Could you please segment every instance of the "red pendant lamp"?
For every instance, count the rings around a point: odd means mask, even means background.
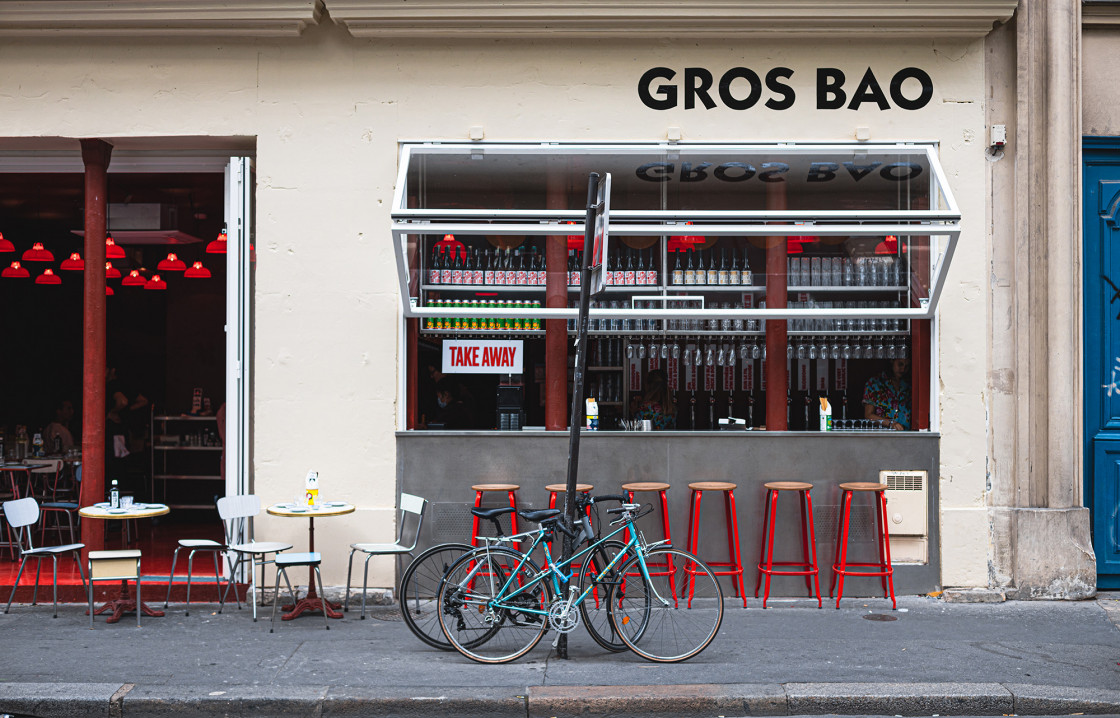
[[[123,247],[117,246],[110,233],[106,239],[106,259],[110,260],[115,259],[124,259],[126,256]]]
[[[81,257],[80,254],[75,252],[71,254],[68,258],[63,260],[60,265],[60,269],[71,271],[80,271],[84,270],[84,261]]]
[[[106,262],[105,266],[106,268],[106,279],[118,279],[122,277],[120,270],[113,266],[110,262]]]
[[[212,276],[210,270],[204,267],[201,261],[195,261],[191,267],[185,270],[184,275],[187,278],[209,278]]]
[[[5,239],[2,233],[0,233],[0,252],[14,252],[15,248],[13,244],[9,241]]]
[[[185,262],[179,258],[175,253],[169,253],[166,258],[160,261],[157,265],[157,270],[162,271],[183,271],[187,269]]]
[[[23,262],[54,262],[54,256],[50,251],[46,250],[41,242],[36,242],[31,249],[25,251],[22,256]]]
[[[7,278],[30,278],[30,273],[26,268],[22,267],[20,261],[13,261],[10,266],[3,269],[0,273],[0,277]]]
[[[128,276],[124,277],[122,281],[122,286],[137,286],[144,287],[147,281],[140,273],[139,270],[135,270],[130,271]]]
[[[206,248],[206,252],[209,253],[225,254],[227,245],[227,234],[226,227],[223,227],[217,238],[209,243]]]
[[[106,286],[105,288],[105,292],[106,296],[113,296],[115,293],[112,287]]]
[[[45,285],[57,285],[61,284],[61,278],[54,273],[53,269],[47,267],[42,274],[36,278],[35,283]]]
[[[880,255],[893,255],[898,253],[898,238],[894,235],[887,235],[882,242],[878,243],[875,249],[875,254]]]
[[[160,275],[156,274],[144,284],[144,290],[167,290],[167,283],[161,279]]]

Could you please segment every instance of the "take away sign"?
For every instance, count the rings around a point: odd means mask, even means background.
[[[442,372],[446,374],[456,373],[505,374],[523,374],[523,340],[498,341],[476,340],[444,340],[443,345]]]

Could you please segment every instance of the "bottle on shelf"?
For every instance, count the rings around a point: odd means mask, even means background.
[[[746,253],[744,253],[744,258],[743,267],[740,273],[740,285],[747,286],[753,285],[753,277],[748,258]]]
[[[634,284],[637,286],[646,286],[647,282],[647,277],[643,253],[639,250],[634,250],[637,254],[637,260],[634,277]]]
[[[681,285],[685,284],[685,273],[682,267],[680,257],[681,252],[679,250],[675,252],[675,262],[671,276],[671,285]]]
[[[454,255],[454,259],[452,264],[451,279],[451,284],[456,285],[463,285],[463,259],[461,254],[456,247],[452,247],[452,251]]]
[[[728,271],[728,285],[740,285],[740,270],[736,250],[732,247],[731,254],[731,262]]]
[[[706,269],[706,284],[712,286],[719,286],[719,270],[717,265],[715,252],[713,247],[710,253],[709,258],[709,262]]]
[[[633,253],[627,250],[626,255],[626,261],[623,273],[623,279],[622,284],[625,286],[636,286],[636,271],[633,259]]]
[[[648,263],[646,269],[646,280],[645,284],[648,286],[654,286],[658,285],[658,274],[655,266],[654,251],[655,250],[651,249]]]
[[[707,285],[707,275],[706,266],[702,249],[695,251],[697,263],[694,282],[697,285]]]
[[[476,285],[480,285],[484,283],[484,269],[482,261],[478,254],[478,249],[471,250],[473,254],[472,269],[472,284]]]
[[[108,500],[110,509],[120,509],[120,494],[118,482],[115,478],[111,483]]]
[[[33,433],[32,444],[33,456],[40,458],[44,456],[44,443],[41,431]]]
[[[690,249],[688,253],[687,264],[684,271],[684,285],[693,285],[697,284],[696,277],[696,270],[693,263],[693,253]]]
[[[724,248],[721,248],[720,257],[720,261],[717,278],[717,283],[722,286],[728,285],[730,282],[730,272],[726,256],[726,252]]]
[[[439,284],[451,284],[452,276],[451,258],[445,249],[441,249],[440,254],[441,254],[440,263],[440,275]]]
[[[519,249],[515,253],[516,257],[514,261],[514,280],[512,283],[518,286],[525,286],[527,283],[527,279],[526,268],[524,262],[524,255]]]
[[[483,277],[482,284],[489,285],[494,285],[494,269],[490,250],[484,250],[484,258]]]
[[[428,283],[433,285],[440,283],[440,249],[438,246],[433,248],[430,266],[428,272]]]
[[[547,275],[546,260],[543,255],[538,255],[537,268],[537,286],[545,286],[547,283]]]

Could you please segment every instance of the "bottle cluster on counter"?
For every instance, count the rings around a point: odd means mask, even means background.
[[[737,249],[731,248],[729,257],[725,248],[721,248],[717,259],[714,249],[705,257],[703,250],[684,252],[677,251],[670,277],[670,285],[685,286],[753,286],[753,277],[748,258],[744,252],[741,265]],[[687,258],[682,261],[681,254],[686,254]]]
[[[466,331],[480,332],[499,331],[536,331],[541,329],[541,319],[517,316],[517,312],[541,308],[541,302],[530,300],[481,300],[469,299],[463,300],[437,299],[429,302],[430,307],[454,311],[458,309],[508,311],[510,316],[470,317],[426,317],[424,327],[429,330]]]

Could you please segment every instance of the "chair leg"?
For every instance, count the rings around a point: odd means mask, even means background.
[[[370,560],[373,556],[373,554],[368,554],[364,562],[363,579],[363,587],[361,613],[361,619],[365,620],[367,594],[368,590],[368,565]]]
[[[89,565],[90,578],[88,584],[88,603],[89,627],[92,631],[94,627],[94,612],[93,591],[94,581],[92,577],[92,560]]]
[[[40,581],[42,562],[43,556],[36,556],[37,560],[37,566],[32,601],[31,606],[37,605],[37,593]]]
[[[5,610],[5,614],[9,613],[12,602],[14,598],[14,595],[17,589],[27,560],[26,555],[21,558],[20,566]]]
[[[688,550],[696,556],[698,552],[700,526],[700,511],[702,499],[702,492],[695,489],[692,493],[692,500],[690,503],[690,527],[687,540],[688,544]],[[691,608],[691,603],[694,593],[695,569],[689,570],[688,597],[688,607]]]
[[[279,568],[277,569],[273,604],[270,622],[270,633],[274,633],[274,626],[275,616],[278,600],[281,573],[283,572],[283,569]]]
[[[346,587],[343,608],[344,612],[349,612],[349,599],[351,583],[352,569],[352,562],[354,554],[357,549],[352,548],[349,555]],[[362,617],[364,619],[364,611]]]
[[[76,564],[83,587],[84,590],[87,584],[87,580],[82,568],[82,564],[80,558],[80,550],[72,552],[72,556]]]
[[[194,548],[188,554],[188,570],[187,583],[186,606],[185,616],[189,616],[190,606],[190,599],[192,579],[193,559],[195,552]]]
[[[136,585],[136,602],[137,600],[136,610],[137,628],[141,628],[141,616],[142,612],[141,608],[142,604],[141,587],[142,583],[140,566],[138,558],[137,563],[137,576],[135,581]]]
[[[892,602],[892,609],[897,609],[897,605],[893,588],[893,567],[891,561],[889,538],[889,528],[887,508],[887,501],[885,493],[880,493],[882,513],[883,534],[882,539],[885,551],[885,567],[887,584],[890,598]]]
[[[58,572],[57,561],[58,559],[57,554],[52,554],[52,570],[53,588],[52,592],[53,604],[53,618],[57,619],[58,616],[57,611],[57,604]]]
[[[318,585],[319,591],[319,595],[325,597],[323,598],[324,604],[324,608],[323,613],[326,631],[330,629],[328,612],[326,609],[326,600],[320,570],[317,564],[314,569],[314,570]]]
[[[169,604],[170,594],[172,589],[177,561],[178,554],[181,547],[176,547],[173,554],[173,560],[168,579],[168,589],[165,601],[165,608],[167,608]]]
[[[769,524],[766,549],[766,565],[767,571],[765,572],[763,596],[763,609],[767,609],[767,604],[771,583],[773,567],[773,555],[774,535],[776,523],[776,516],[779,494],[777,490],[771,490],[772,496],[768,502],[770,507]]]
[[[220,569],[218,558],[218,551],[212,551],[213,560],[215,571],[215,584],[219,599],[219,606],[218,613],[220,614],[224,608],[225,596],[222,590],[221,582]]]

